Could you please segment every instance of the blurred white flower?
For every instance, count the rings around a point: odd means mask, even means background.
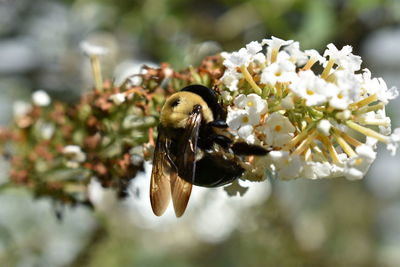
[[[14,117],[17,118],[22,117],[26,115],[32,110],[32,106],[30,103],[23,101],[17,101],[13,103],[13,109]]]
[[[49,95],[44,91],[42,90],[37,90],[39,91],[35,91],[32,95],[32,99],[33,103],[37,106],[47,106],[51,103],[51,99]]]
[[[400,128],[396,128],[390,136],[389,141],[387,145],[387,149],[390,151],[392,156],[394,156],[395,155],[398,148],[400,144]]]
[[[66,166],[70,168],[78,168],[80,163],[84,162],[86,159],[86,154],[82,151],[80,146],[74,145],[68,145],[63,148],[63,153],[67,159]]]
[[[90,57],[93,56],[99,56],[104,55],[108,53],[108,49],[107,49],[104,47],[97,45],[91,43],[87,41],[83,41],[80,43],[80,47],[81,49],[84,53],[85,54]]]
[[[116,93],[118,94],[114,94],[110,96],[110,99],[117,105],[119,105],[123,103],[124,101],[125,103],[126,97],[124,93]]]
[[[329,136],[330,134],[330,130],[332,125],[331,124],[328,119],[323,119],[318,122],[317,129],[326,136]]]
[[[52,123],[46,122],[42,120],[39,120],[36,124],[38,128],[40,136],[44,139],[48,140],[52,138],[55,131],[55,125]]]

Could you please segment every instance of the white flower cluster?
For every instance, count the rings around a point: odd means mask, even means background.
[[[250,143],[272,148],[272,152],[263,160],[249,158],[257,165],[254,169],[264,168],[264,174],[268,170],[281,179],[308,178],[312,179],[344,176],[351,180],[363,178],[376,156],[376,145],[378,141],[385,143],[393,155],[400,144],[400,127],[391,133],[390,118],[385,115],[385,105],[399,94],[396,88],[388,88],[382,78],[372,78],[369,69],[360,69],[362,61],[360,57],[352,54],[352,47],[346,46],[339,50],[333,44],[329,44],[322,56],[315,50],[302,51],[298,42],[288,41],[273,37],[259,42],[253,41],[238,51],[230,53],[222,52],[226,69],[221,79],[223,100],[229,105],[227,119],[228,126],[236,133],[237,137]]]

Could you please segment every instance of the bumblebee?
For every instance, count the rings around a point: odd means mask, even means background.
[[[225,185],[241,177],[245,170],[240,156],[251,155],[266,155],[269,151],[262,147],[241,142],[235,142],[229,133],[226,121],[226,111],[219,103],[215,91],[201,85],[189,85],[167,99],[160,113],[160,123],[158,129],[158,134],[153,159],[153,166],[150,185],[150,198],[152,209],[155,215],[159,216],[163,214],[172,198],[175,213],[177,217],[182,216],[187,206],[193,185],[208,187],[216,187]]]

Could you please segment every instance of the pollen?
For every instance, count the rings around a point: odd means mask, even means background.
[[[343,99],[344,95],[341,93],[340,93],[336,96],[340,99]]]
[[[254,106],[254,102],[252,101],[248,101],[247,104],[248,107],[250,107]]]
[[[314,91],[313,91],[309,89],[306,90],[307,95],[314,95]]]
[[[276,125],[274,128],[274,129],[276,132],[280,132],[282,130],[282,126],[280,125]]]
[[[248,123],[249,122],[249,118],[246,116],[245,115],[242,119],[243,124],[244,123]]]
[[[363,163],[363,159],[359,158],[355,160],[355,165],[361,165]]]
[[[277,77],[281,76],[282,73],[280,72],[275,72],[275,76]]]

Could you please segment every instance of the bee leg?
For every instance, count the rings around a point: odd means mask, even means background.
[[[243,156],[249,155],[262,156],[268,154],[271,150],[263,148],[263,147],[256,145],[248,144],[244,142],[236,142],[230,147],[235,154],[240,155],[245,155]]]
[[[215,134],[217,135],[212,136],[212,140],[223,148],[226,149],[228,149],[231,145],[233,141],[229,138],[223,135],[219,135]]]
[[[213,121],[208,123],[209,126],[217,128],[228,128],[228,127],[227,123],[223,120],[215,120]]]

